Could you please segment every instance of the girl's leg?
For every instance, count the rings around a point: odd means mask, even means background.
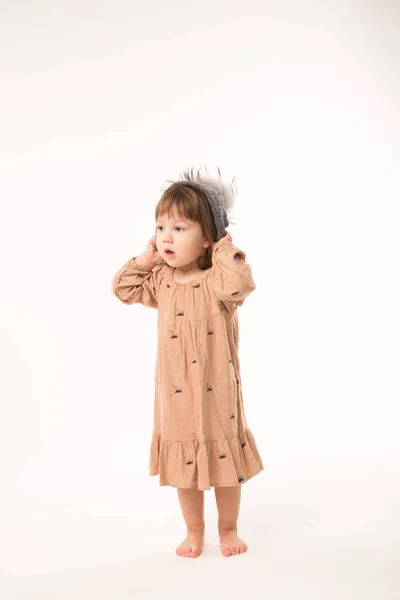
[[[219,518],[218,523],[218,528],[222,554],[226,556],[243,553],[247,550],[247,545],[237,536],[237,525],[241,499],[241,486],[233,487],[214,487]]]
[[[205,529],[204,512],[204,491],[201,491],[196,488],[184,489],[178,488],[178,496],[182,512],[187,528],[187,536],[180,546],[176,549],[176,553],[180,556],[191,557],[195,557],[199,556],[204,545],[204,533]]]

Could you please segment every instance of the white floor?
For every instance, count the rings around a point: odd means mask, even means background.
[[[271,468],[243,486],[239,533],[250,547],[246,554],[224,558],[219,551],[216,524],[217,515],[213,491],[206,492],[206,543],[202,556],[196,559],[179,558],[174,549],[183,540],[185,532],[174,489],[159,487],[157,478],[148,478],[144,501],[148,510],[139,512],[133,503],[141,497],[139,489],[128,486],[122,506],[95,511],[95,506],[82,508],[46,498],[10,490],[3,496],[1,513],[3,521],[1,528],[0,600],[103,600],[203,598],[222,598],[288,600],[400,600],[400,469],[395,465],[319,473],[273,473]],[[133,510],[126,509],[130,502]]]

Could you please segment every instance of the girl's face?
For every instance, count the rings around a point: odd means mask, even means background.
[[[204,237],[199,223],[193,221],[182,219],[179,215],[173,214],[168,215],[160,215],[156,222],[157,233],[156,236],[156,243],[158,251],[161,257],[170,265],[181,270],[190,270],[197,267],[197,262],[204,254],[206,248],[211,244]],[[173,254],[166,253],[167,250],[171,250]]]

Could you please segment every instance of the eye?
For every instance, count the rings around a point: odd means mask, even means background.
[[[176,227],[175,228],[175,229],[179,229],[184,230],[184,228],[178,226]],[[158,225],[160,226],[157,226],[157,230],[158,230],[163,226]]]

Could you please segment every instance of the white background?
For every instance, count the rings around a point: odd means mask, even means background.
[[[88,2],[2,2],[0,11],[1,125],[0,324],[1,392],[0,419],[1,517],[0,596],[2,600],[173,598],[223,593],[235,597],[304,598],[398,598],[400,545],[399,308],[400,8],[396,2],[187,2]],[[131,257],[141,253],[154,232],[154,210],[164,187],[186,167],[205,165],[213,173],[218,165],[228,183],[235,176],[238,192],[230,231],[234,244],[246,251],[257,288],[239,309],[241,370],[246,414],[266,469],[243,486],[239,533],[249,546],[247,554],[224,559],[217,549],[215,493],[205,492],[208,545],[199,560],[183,560],[174,553],[186,533],[175,489],[161,486],[147,474],[153,412],[156,311],[140,305],[124,306],[111,293],[111,277]]]

